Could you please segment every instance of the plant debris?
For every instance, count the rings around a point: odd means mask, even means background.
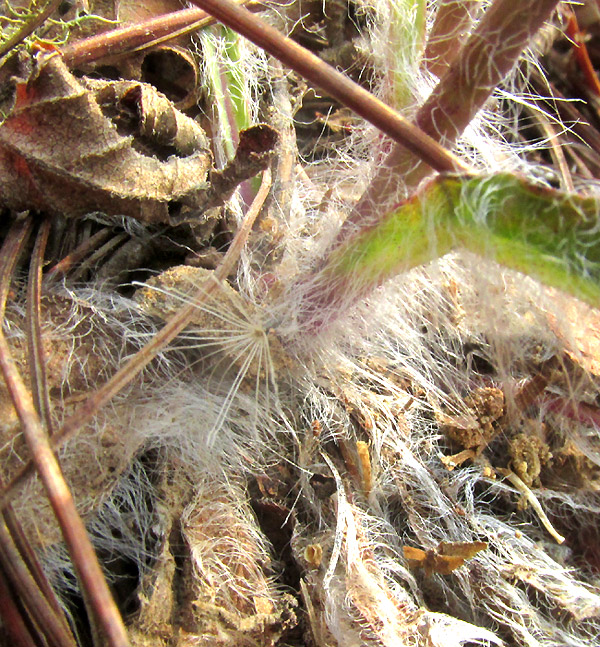
[[[409,154],[363,120],[374,115],[359,100],[361,118],[232,30],[215,25],[165,45],[166,24],[181,24],[172,0],[158,0],[140,9],[128,1],[120,7],[126,20],[151,19],[162,40],[152,45],[137,26],[66,46],[64,58],[41,38],[61,31],[55,23],[37,31],[0,66],[0,189],[3,211],[0,301],[5,304],[0,365],[12,364],[32,393],[18,400],[9,370],[0,392],[0,481],[4,523],[0,535],[1,645],[188,647],[194,645],[275,647],[416,646],[581,647],[600,638],[600,420],[599,267],[596,126],[591,110],[577,145],[554,99],[535,111],[551,87],[532,96],[526,65],[500,48],[519,24],[519,41],[550,63],[548,76],[565,91],[590,83],[590,69],[574,74],[570,66],[583,60],[561,36],[563,8],[539,34],[536,25],[557,3],[527,0],[517,9],[506,0],[481,3],[311,0],[261,9],[271,26],[309,47],[321,60],[293,50],[314,68],[329,60],[353,79],[387,105],[373,101],[417,141]],[[113,616],[97,603],[97,590],[80,581],[81,566],[60,505],[48,503],[42,483],[27,467],[38,454],[22,433],[24,401],[52,447],[86,530],[115,603]],[[399,114],[435,129],[436,115],[451,104],[460,114],[451,124],[452,152],[429,140]],[[579,24],[591,24],[587,52],[597,64],[600,17],[576,11]],[[468,60],[473,77],[452,85],[444,76],[461,72],[479,40],[499,46]],[[468,174],[443,174],[419,182],[431,169],[418,155],[443,168],[468,168]],[[262,38],[271,29],[244,12],[246,29]],[[27,22],[12,3],[0,16]],[[114,20],[119,6],[89,6]],[[69,60],[86,61],[83,74],[69,68]],[[484,106],[485,97],[501,77],[504,84]],[[121,626],[125,640],[102,635]],[[321,80],[338,78],[323,64]],[[70,25],[83,5],[68,8]]]

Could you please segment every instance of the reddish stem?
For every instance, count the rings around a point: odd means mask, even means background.
[[[416,122],[421,130],[446,147],[452,147],[491,95],[493,91],[509,72],[538,30],[551,15],[559,0],[522,0],[516,5],[513,0],[496,0],[483,17],[432,93],[417,113]],[[414,187],[431,171],[413,157],[409,157],[403,148],[396,146],[382,165],[345,224],[340,238],[357,225],[362,227],[386,212],[384,208],[395,194],[399,179],[403,178],[407,189]]]
[[[214,23],[214,18],[200,9],[191,8],[178,11],[154,17],[136,24],[101,33],[86,39],[70,43],[61,49],[64,60],[70,68],[81,67],[105,59],[129,53],[133,50],[138,50],[154,44],[171,40],[191,31],[195,31]],[[242,4],[251,4],[251,10],[255,11],[263,8],[262,4],[253,1],[243,0]]]
[[[567,17],[566,33],[572,42],[574,55],[586,80],[588,89],[597,97],[600,97],[600,82],[594,68],[587,48],[585,44],[585,36],[580,30],[575,13],[569,9],[566,13]]]

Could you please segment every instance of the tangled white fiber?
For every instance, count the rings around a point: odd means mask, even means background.
[[[340,146],[296,171],[286,203],[270,205],[271,222],[253,232],[238,264],[238,274],[198,307],[197,316],[169,349],[61,450],[61,463],[126,617],[132,645],[154,647],[205,645],[426,646],[497,645],[539,647],[600,645],[600,418],[578,415],[579,407],[598,405],[600,360],[590,351],[599,313],[530,279],[467,253],[454,253],[386,282],[360,303],[339,307],[317,334],[304,310],[311,271],[338,231],[352,199],[359,196],[381,160],[380,137],[372,127],[358,124]],[[108,292],[106,287],[51,288],[45,312],[54,415],[58,425],[74,408],[78,396],[111,374],[212,274],[209,270],[177,266],[137,286],[134,299]],[[415,54],[394,48],[396,16],[417,4],[398,0],[371,0],[355,4],[366,25],[360,41],[380,73],[379,94],[389,100],[388,79],[400,74],[408,97],[403,110],[410,116],[434,86],[434,75],[415,64]],[[526,159],[524,144],[513,145],[512,123],[492,107],[481,112],[457,144],[457,154],[478,169],[518,171],[539,178],[542,172]],[[30,483],[14,503],[68,607],[77,595],[77,583],[37,483]],[[249,100],[276,75],[265,55],[245,43],[239,50]],[[20,465],[20,441],[9,421],[4,424],[2,461],[8,474]],[[501,91],[503,104],[526,104],[516,73]],[[7,331],[14,348],[22,342],[18,304],[7,315]],[[280,101],[276,120],[291,129],[291,115]],[[235,194],[227,208],[241,218],[244,202]],[[525,397],[540,375],[547,376],[536,397]]]

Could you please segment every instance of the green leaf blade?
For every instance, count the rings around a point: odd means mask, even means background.
[[[600,199],[570,195],[535,185],[515,175],[498,174],[486,177],[441,176],[430,182],[418,193],[398,206],[373,226],[361,231],[332,252],[322,272],[323,285],[341,286],[356,299],[392,276],[442,256],[454,249],[465,249],[537,279],[546,284],[563,290],[595,307],[600,307]],[[331,303],[339,302],[331,293],[324,301]]]

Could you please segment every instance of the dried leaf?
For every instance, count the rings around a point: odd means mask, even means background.
[[[443,556],[459,556],[465,560],[474,557],[475,555],[488,547],[488,542],[475,541],[473,542],[440,542],[437,549],[439,554]]]
[[[140,137],[151,147],[167,147],[181,157],[191,156],[201,150],[208,151],[208,142],[204,132],[197,123],[175,108],[166,97],[147,84],[128,80],[112,82],[87,80],[86,86],[94,90],[96,99],[101,107],[114,106],[119,114],[120,133],[124,135],[123,128],[125,124],[130,132],[125,133]]]
[[[198,207],[204,212],[211,208],[221,205],[229,198],[240,183],[253,177],[267,168],[279,139],[279,133],[273,128],[267,124],[257,124],[240,131],[238,146],[234,158],[222,170],[211,172],[210,177],[210,186],[196,197]],[[181,217],[171,220],[178,223],[187,221],[191,218],[185,214]]]
[[[485,542],[474,541],[476,542],[440,542],[436,550],[424,550],[409,546],[403,546],[403,552],[405,557],[413,568],[423,568],[427,577],[435,573],[443,575],[447,575],[463,565],[466,560],[471,558],[481,551],[487,548],[488,544]]]
[[[148,104],[147,97],[154,94],[157,99],[151,110],[142,109],[141,125],[148,125],[151,132],[158,130],[164,138],[162,112],[168,112],[175,121],[177,130],[182,124],[194,133],[191,139],[195,145],[184,147],[184,156],[171,155],[164,162],[151,154],[145,154],[135,147],[133,137],[120,135],[115,124],[104,115],[94,93],[69,73],[59,56],[53,55],[36,61],[34,73],[28,74],[23,64],[19,78],[12,79],[16,83],[15,104],[0,128],[0,189],[5,205],[15,209],[37,209],[74,216],[96,211],[131,216],[146,222],[168,222],[168,202],[183,199],[191,193],[196,197],[200,194],[212,161],[207,141],[198,125],[190,119],[176,112],[167,100],[149,86],[139,83],[138,104]],[[173,140],[177,137],[166,127],[167,136]]]
[[[296,624],[293,599],[280,590],[270,575],[271,567],[268,546],[260,537],[254,516],[242,493],[230,483],[222,484],[213,479],[193,486],[188,476],[176,469],[160,486],[162,505],[158,512],[164,542],[155,567],[145,576],[138,593],[140,609],[130,621],[130,633],[133,647],[187,647],[193,645],[210,645],[214,647],[232,647],[240,645],[258,645],[269,647],[276,645],[285,631]]]
[[[200,74],[197,60],[192,54],[188,47],[164,46],[155,48],[140,58],[140,70],[141,76],[140,80],[150,84],[162,92],[172,101],[178,109],[183,110],[190,108],[197,104],[202,93]]]

